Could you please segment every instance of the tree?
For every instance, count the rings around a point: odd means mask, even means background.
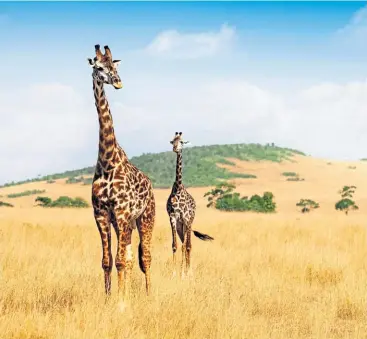
[[[222,197],[231,193],[232,193],[235,188],[235,185],[227,182],[222,182],[224,183],[217,184],[215,188],[210,191],[206,192],[203,197],[208,197],[208,202],[207,207],[215,207],[216,203],[217,200]]]
[[[347,213],[351,210],[358,210],[359,208],[355,203],[354,201],[348,198],[344,198],[337,202],[335,205],[336,210],[344,211],[347,216],[349,214]]]
[[[344,198],[352,198],[354,193],[355,193],[356,186],[344,186],[343,189],[338,191],[339,194],[341,194],[341,197]]]
[[[354,194],[356,189],[356,186],[344,186],[338,193],[340,194],[342,199],[338,201],[335,205],[335,209],[337,210],[344,211],[347,216],[348,212],[352,210],[358,210],[359,208],[356,204],[354,200],[352,200]]]
[[[295,206],[302,207],[301,212],[303,213],[307,213],[314,209],[315,209],[319,208],[319,204],[316,202],[310,199],[300,199],[300,201]]]

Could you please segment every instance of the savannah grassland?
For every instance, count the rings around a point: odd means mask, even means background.
[[[1,200],[13,203],[15,208],[0,208],[0,339],[87,338],[132,338],[137,339],[160,338],[293,338],[367,338],[367,314],[366,309],[367,287],[366,261],[367,181],[367,162],[359,161],[346,163],[296,156],[296,162],[285,161],[281,163],[236,161],[235,171],[256,174],[257,179],[236,179],[237,191],[247,195],[269,191],[274,192],[278,213],[270,215],[247,213],[227,213],[205,208],[206,201],[202,196],[209,188],[190,188],[198,207],[194,228],[216,238],[213,242],[203,242],[193,236],[192,262],[194,274],[193,281],[171,278],[171,231],[164,205],[170,190],[156,189],[157,217],[152,246],[152,295],[148,299],[145,294],[144,276],[138,268],[137,259],[138,235],[134,232],[135,265],[133,270],[132,305],[123,311],[115,298],[117,290],[116,271],[114,267],[112,286],[112,300],[105,304],[100,240],[91,209],[45,209],[33,207],[35,196],[7,199],[5,195],[33,189],[46,189],[45,195],[55,199],[61,195],[81,196],[90,201],[90,187],[77,184],[67,185],[62,178],[53,184],[38,182],[0,189]],[[339,197],[337,191],[344,185],[356,185],[355,201],[361,209],[347,216],[334,210],[334,205]],[[310,198],[320,203],[320,208],[307,215],[301,214],[295,205],[300,198]],[[306,181],[289,182],[280,174],[285,171],[295,171]],[[179,249],[178,254],[178,270],[181,258]],[[113,236],[114,253],[116,242]]]

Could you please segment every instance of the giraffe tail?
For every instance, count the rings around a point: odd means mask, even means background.
[[[193,230],[194,235],[200,239],[201,240],[206,241],[210,240],[210,241],[214,240],[214,238],[206,234],[201,233],[197,231]]]

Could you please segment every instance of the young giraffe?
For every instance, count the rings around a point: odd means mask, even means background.
[[[99,122],[99,152],[92,187],[92,201],[96,223],[101,236],[102,246],[102,267],[104,271],[106,295],[110,295],[111,289],[111,274],[113,263],[111,248],[111,223],[114,227],[117,237],[117,252],[115,260],[115,264],[118,274],[118,293],[128,300],[130,293],[130,280],[133,263],[133,253],[131,247],[131,236],[133,228],[137,227],[140,236],[139,253],[139,267],[145,275],[146,285],[146,291],[149,296],[150,289],[150,271],[151,257],[150,248],[155,218],[155,201],[150,179],[129,161],[125,152],[119,145],[115,136],[112,117],[104,90],[104,84],[112,85],[116,89],[122,88],[122,83],[116,69],[121,60],[113,60],[109,46],[104,46],[105,52],[103,56],[99,45],[95,45],[96,58],[87,60],[93,69],[92,75],[95,104],[97,109]]]
[[[191,273],[190,263],[191,243],[191,238],[192,224],[195,218],[196,204],[194,199],[186,190],[182,182],[182,151],[184,143],[185,145],[189,141],[183,141],[182,136],[182,132],[176,132],[174,138],[170,142],[173,146],[173,152],[177,153],[176,172],[176,178],[170,195],[167,201],[166,209],[169,216],[172,230],[172,236],[173,240],[172,244],[173,256],[173,265],[176,265],[175,253],[177,249],[176,231],[177,232],[182,243],[182,252],[181,275],[182,279],[187,273]],[[211,236],[192,230],[195,236],[202,240],[215,240]],[[184,270],[184,256],[186,260],[186,266]],[[176,275],[176,271],[174,267],[173,275]]]

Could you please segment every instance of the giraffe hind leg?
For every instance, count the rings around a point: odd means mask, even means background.
[[[141,271],[145,274],[146,286],[146,292],[148,296],[150,294],[151,284],[150,270],[151,262],[151,249],[150,251],[153,230],[155,221],[155,202],[154,197],[152,194],[146,208],[141,216],[136,220],[136,224],[138,229],[140,240],[138,254],[139,252],[139,264]]]
[[[131,248],[131,236],[132,234],[131,221],[125,219],[124,214],[121,210],[116,210],[111,220],[113,225],[116,232],[117,238],[117,251],[116,255],[115,264],[117,270],[118,278],[118,293],[121,298],[122,296],[125,302],[130,296],[131,275],[133,264],[133,254]]]
[[[182,219],[178,219],[176,223],[177,233],[178,234],[180,239],[183,244],[184,241],[185,229],[184,224]]]

